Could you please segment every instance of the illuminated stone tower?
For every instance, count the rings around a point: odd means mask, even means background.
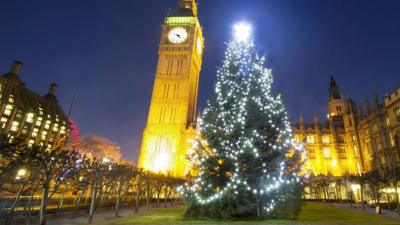
[[[186,154],[191,144],[189,143],[194,137],[195,132],[194,127],[198,90],[199,76],[202,64],[203,42],[202,30],[197,15],[197,6],[195,0],[180,0],[179,8],[173,13],[168,16],[162,26],[162,33],[159,48],[159,56],[152,96],[147,123],[143,136],[141,149],[139,157],[138,166],[142,168],[157,172],[170,173],[177,177],[184,177],[189,169],[186,166]]]

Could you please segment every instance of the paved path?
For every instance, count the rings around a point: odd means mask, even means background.
[[[47,225],[88,225],[88,213],[80,211],[73,219],[70,213],[61,214],[55,217],[54,215],[48,215]],[[107,225],[112,219],[116,219],[114,210],[109,210],[105,209],[105,210],[96,211],[94,218],[92,222],[93,225]],[[157,208],[152,208],[148,209],[145,207],[141,207],[138,213],[139,214],[135,214],[134,209],[135,208],[123,209],[120,210],[120,217],[130,217],[136,215],[139,215],[146,212],[153,210],[157,210]],[[33,225],[38,223],[37,218],[35,218],[32,222]],[[20,224],[25,225],[25,223]]]
[[[375,208],[372,208],[366,205],[365,207],[365,211],[363,210],[361,204],[357,204],[356,207],[357,208],[350,208],[350,204],[348,202],[347,204],[343,203],[329,203],[329,205],[334,206],[334,207],[347,210],[362,213],[374,215],[377,215],[375,211]],[[397,212],[392,211],[384,209],[382,209],[381,212],[381,216],[391,219],[394,219],[399,221],[399,225],[400,223],[400,217]]]

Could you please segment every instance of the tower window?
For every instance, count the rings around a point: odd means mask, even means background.
[[[325,158],[331,158],[331,153],[329,148],[324,148],[323,150],[323,154]]]
[[[399,122],[400,122],[400,108],[397,108],[396,110],[396,114]]]

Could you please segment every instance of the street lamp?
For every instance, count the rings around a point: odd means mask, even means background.
[[[27,172],[26,169],[22,169],[24,168],[20,169],[17,171],[17,174],[15,178],[17,180],[19,180],[26,175]]]

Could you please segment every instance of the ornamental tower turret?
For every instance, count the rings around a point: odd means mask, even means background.
[[[190,147],[189,140],[194,138],[194,131],[193,126],[195,122],[199,78],[202,62],[202,57],[204,44],[202,30],[197,15],[197,8],[196,1],[192,0],[181,0],[178,9],[166,18],[162,27],[162,32],[159,47],[159,56],[150,107],[148,116],[147,125],[144,131],[138,164],[139,167],[156,172],[169,173],[177,177],[184,177],[188,171],[186,164],[186,156],[187,152]]]
[[[331,77],[329,87],[329,92],[328,111],[328,118],[337,116],[341,116],[344,113],[345,109],[345,102],[342,97],[338,86],[332,74]]]

